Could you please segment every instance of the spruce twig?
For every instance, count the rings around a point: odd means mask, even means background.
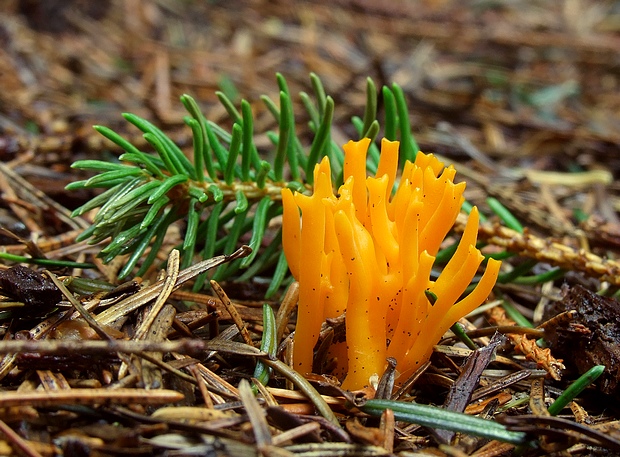
[[[71,183],[67,189],[102,188],[104,192],[73,212],[73,216],[80,216],[95,208],[99,209],[91,226],[79,238],[93,244],[107,240],[99,255],[106,263],[121,255],[128,255],[126,263],[119,273],[119,279],[127,278],[138,266],[137,275],[144,274],[156,258],[171,224],[179,220],[186,221],[183,245],[175,247],[181,252],[181,266],[186,267],[197,260],[233,252],[247,233],[251,233],[250,245],[254,250],[251,256],[216,269],[212,279],[222,280],[238,274],[241,268],[256,275],[269,268],[277,269],[268,292],[272,295],[286,277],[286,261],[277,246],[281,243],[281,232],[276,233],[271,246],[260,249],[270,221],[282,213],[280,192],[285,187],[308,193],[312,187],[313,167],[327,154],[333,164],[334,182],[339,186],[344,158],[342,150],[330,137],[335,108],[333,97],[327,95],[320,78],[312,73],[310,77],[314,100],[306,93],[300,94],[314,137],[307,146],[297,134],[291,93],[284,77],[278,73],[277,80],[280,91],[279,106],[266,96],[260,98],[276,120],[277,130],[267,133],[275,148],[274,161],[264,160],[256,147],[251,106],[246,100],[241,100],[240,109],[222,92],[216,94],[234,123],[230,132],[205,118],[195,100],[190,95],[182,95],[181,100],[189,115],[183,119],[193,134],[193,151],[187,154],[154,124],[128,112],[122,116],[141,131],[151,150],[143,152],[114,131],[104,126],[95,126],[96,130],[124,151],[117,162],[86,160],[74,162],[73,168],[97,171],[96,175],[86,180]],[[408,147],[410,159],[417,150],[406,116],[406,105],[402,90],[395,85],[383,88],[382,95],[394,101],[386,104],[386,129],[394,139],[401,138]],[[377,90],[372,80],[367,79],[367,104],[363,119],[356,118],[352,120],[361,137],[376,138],[380,128],[377,119]],[[376,169],[379,157],[376,146],[368,161],[369,170]],[[200,288],[206,279],[203,274],[197,283]]]

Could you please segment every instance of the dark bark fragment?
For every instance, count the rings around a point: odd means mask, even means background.
[[[589,291],[581,286],[577,285],[572,287],[565,286],[563,299],[547,310],[547,317],[549,318],[566,311],[575,311],[574,318],[565,324],[561,319],[558,324],[545,327],[547,341],[556,357],[563,357],[567,366],[575,369],[581,374],[597,365],[606,365],[605,371],[598,381],[599,389],[606,394],[620,395],[620,304],[617,300],[601,296]]]

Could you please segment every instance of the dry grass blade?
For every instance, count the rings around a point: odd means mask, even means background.
[[[504,338],[497,333],[488,345],[473,352],[466,360],[459,376],[451,387],[444,403],[444,408],[451,411],[464,412],[469,402],[474,390],[478,385],[482,373],[487,367],[494,357],[497,347],[503,342]],[[434,434],[446,443],[450,443],[455,436],[455,432],[451,431],[437,429]]]
[[[486,396],[502,390],[512,385],[513,384],[528,378],[531,376],[531,372],[526,370],[521,370],[514,373],[512,373],[492,383],[480,388],[473,392],[471,400],[474,401]]]
[[[239,334],[238,328],[235,326],[229,326],[214,338],[210,340],[210,344],[216,343],[219,341],[230,341],[234,338]],[[215,355],[218,351],[212,350],[206,354],[206,359],[209,359]]]
[[[166,336],[170,330],[177,310],[171,305],[165,305],[155,317],[149,331],[146,335],[145,339],[149,341],[158,342],[166,340]],[[148,361],[144,360],[141,364],[142,372],[142,381],[145,387],[156,388],[161,388],[163,385],[163,373],[155,367],[161,367],[163,363],[163,353],[157,352],[155,353],[148,353],[149,356],[159,362],[154,365]],[[144,358],[147,353],[141,353],[136,356]],[[153,314],[152,309],[149,314]],[[169,364],[165,364],[169,368]]]
[[[81,316],[97,334],[103,340],[111,340],[111,338],[94,318],[90,314],[79,301],[73,295],[66,287],[54,274],[44,269],[44,272],[52,281],[75,308],[79,312]]]
[[[251,424],[257,447],[260,451],[272,443],[272,439],[268,424],[265,417],[265,411],[259,404],[255,397],[248,380],[242,379],[239,385],[239,391],[240,397]]]
[[[119,318],[130,313],[158,297],[164,288],[165,279],[159,281],[154,284],[143,289],[99,314],[95,319],[101,324],[108,325],[115,321]],[[240,258],[245,257],[250,254],[251,250],[248,246],[243,246],[230,255],[219,256],[206,260],[200,262],[181,271],[178,276],[175,284],[173,290],[176,290],[188,281],[203,273],[224,263]]]
[[[272,444],[277,446],[285,443],[288,441],[292,441],[300,437],[312,434],[313,433],[318,433],[322,427],[316,422],[308,422],[308,423],[292,428],[272,437]]]
[[[236,309],[227,295],[220,285],[216,281],[212,280],[210,282],[211,286],[218,297],[226,309],[229,313],[235,325],[238,329],[245,344],[252,346],[253,342],[247,328]]]
[[[540,378],[532,380],[530,392],[530,398],[529,405],[531,410],[534,415],[541,416],[550,416],[549,412],[545,403],[544,378]]]
[[[478,385],[482,373],[493,359],[497,348],[504,340],[498,333],[490,343],[490,344],[473,352],[466,360],[462,368],[459,376],[451,387],[444,403],[444,408],[452,411],[463,412],[469,402],[474,390]]]
[[[168,258],[168,263],[166,275],[163,282],[162,289],[145,320],[141,324],[136,331],[135,339],[139,340],[144,339],[147,333],[172,292],[179,276],[179,250],[173,249]]]
[[[151,416],[152,418],[166,420],[177,420],[202,421],[206,422],[223,419],[228,419],[236,417],[241,417],[241,415],[233,411],[224,411],[200,407],[184,406],[175,406],[171,407],[162,407],[155,411]]]
[[[236,355],[244,356],[267,357],[268,354],[255,347],[242,343],[224,340],[213,340],[206,342],[206,346],[212,351],[223,352]]]

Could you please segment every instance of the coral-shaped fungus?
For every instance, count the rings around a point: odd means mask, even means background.
[[[418,152],[415,163],[406,162],[396,190],[392,192],[397,176],[399,143],[383,140],[379,165],[375,177],[366,177],[366,156],[370,141],[365,139],[345,144],[344,183],[335,196],[332,186],[329,160],[325,158],[314,169],[314,193],[309,196],[283,189],[283,247],[292,274],[299,283],[300,294],[293,352],[294,368],[302,374],[312,372],[313,352],[323,321],[346,313],[346,359],[338,362],[346,373],[343,388],[357,389],[368,385],[370,376],[384,372],[387,357],[395,358],[400,376],[410,373],[430,358],[434,345],[457,320],[472,311],[487,298],[497,278],[501,262],[490,259],[482,276],[473,291],[459,300],[484,259],[476,245],[479,218],[477,208],[473,209],[455,253],[436,279],[431,279],[431,270],[440,245],[453,225],[462,205],[465,183],[454,184],[455,169],[451,166],[446,169],[436,157]]]

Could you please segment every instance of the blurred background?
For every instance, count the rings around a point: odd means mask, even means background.
[[[580,193],[551,185],[552,200],[564,209],[541,208],[559,219],[559,227],[571,223],[573,209],[599,215],[606,222],[616,222],[618,186],[607,177],[617,175],[620,164],[620,2],[579,0],[553,1],[517,0],[395,0],[384,3],[368,0],[302,1],[229,0],[225,1],[105,0],[4,0],[0,6],[0,160],[11,163],[13,168],[37,187],[72,208],[89,196],[78,193],[66,194],[64,185],[78,178],[68,165],[75,159],[109,154],[110,144],[92,130],[93,123],[113,127],[141,145],[141,137],[122,120],[121,112],[132,112],[154,121],[182,145],[191,146],[191,133],[182,122],[184,111],[178,99],[183,92],[197,97],[209,120],[227,123],[227,115],[214,93],[220,89],[238,103],[242,97],[252,102],[258,134],[274,126],[272,118],[258,97],[264,93],[277,100],[276,71],[286,76],[292,93],[311,92],[309,72],[317,73],[336,102],[334,137],[343,144],[354,132],[349,121],[352,115],[364,114],[366,77],[371,77],[378,86],[395,82],[405,89],[414,133],[422,151],[438,153],[469,168],[474,178],[469,197],[476,202],[476,185],[483,185],[485,195],[507,193],[521,198],[511,209],[521,215],[529,204],[541,206],[541,186],[534,179],[524,180],[523,169],[562,172],[604,170],[608,176]],[[295,97],[301,129],[305,122],[299,97]],[[493,182],[501,183],[501,190],[493,189]]]

